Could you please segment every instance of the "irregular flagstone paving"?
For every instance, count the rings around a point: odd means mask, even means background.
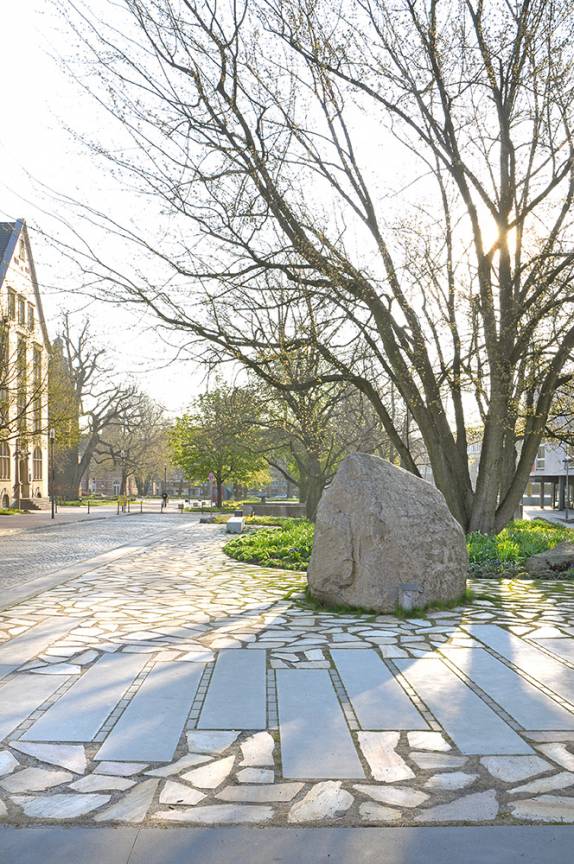
[[[399,825],[574,821],[574,582],[476,581],[473,604],[416,618],[316,612],[299,603],[303,575],[231,562],[222,552],[222,528],[179,524],[173,535],[107,564],[0,613],[0,819],[17,824],[58,821],[100,824],[153,824]]]

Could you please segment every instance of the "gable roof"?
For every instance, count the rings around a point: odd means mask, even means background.
[[[0,287],[1,287],[17,244],[21,232],[24,225],[24,220],[18,220],[15,222],[0,222]]]
[[[36,301],[37,312],[41,329],[44,338],[46,350],[50,351],[50,342],[46,326],[33,257],[26,224],[24,219],[19,219],[14,222],[0,222],[0,288],[1,288],[21,235],[25,243],[32,284]]]

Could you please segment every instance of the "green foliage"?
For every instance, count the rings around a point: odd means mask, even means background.
[[[6,516],[17,515],[25,513],[27,511],[24,511],[12,508],[0,508],[0,516]]]
[[[183,470],[187,479],[192,482],[206,482],[211,471],[215,476],[219,487],[225,482],[253,485],[263,484],[269,480],[266,461],[260,454],[260,432],[254,421],[252,397],[248,390],[220,385],[215,391],[201,395],[194,404],[193,412],[178,418],[169,435],[169,442],[173,463]]]
[[[249,563],[255,563],[265,567],[278,567],[291,570],[306,570],[311,554],[314,530],[313,524],[303,519],[285,519],[281,528],[272,530],[262,530],[244,535],[233,540],[225,545],[224,550],[232,558]]]
[[[468,535],[467,540],[470,567],[472,575],[495,575],[514,571],[518,572],[527,558],[552,548],[566,540],[574,540],[574,530],[540,519],[535,520],[517,520],[510,523],[497,535],[488,535],[475,532]]]
[[[470,576],[481,576],[514,575],[520,573],[527,557],[552,548],[565,540],[574,540],[574,530],[540,520],[517,520],[511,523],[498,535],[487,535],[475,532],[467,536],[467,546],[469,554]],[[231,557],[250,563],[296,570],[307,570],[313,543],[314,525],[306,520],[276,517],[249,517],[247,523],[280,526],[278,530],[257,532],[244,535],[228,543],[224,548]]]

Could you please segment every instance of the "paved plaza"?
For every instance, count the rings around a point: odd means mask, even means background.
[[[222,552],[223,529],[176,517],[145,517],[100,523],[117,545],[128,523],[142,543],[121,548],[112,561],[86,562],[85,571],[0,612],[0,815],[5,825],[180,826],[365,827],[574,823],[574,586],[565,583],[476,582],[474,602],[465,608],[434,612],[421,619],[317,613],[298,604],[303,575],[231,562]],[[32,535],[12,539],[7,575],[28,552]],[[65,570],[55,561],[56,578],[66,579]]]

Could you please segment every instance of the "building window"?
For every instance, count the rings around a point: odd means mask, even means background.
[[[14,291],[10,290],[8,292],[8,312],[10,320],[16,320],[16,295]]]
[[[28,328],[33,331],[35,324],[35,309],[34,304],[28,303]]]
[[[36,446],[33,452],[33,480],[42,480],[43,472],[43,460],[42,451],[40,447]]]
[[[544,472],[545,468],[545,445],[540,445],[536,458],[535,467],[536,472]]]
[[[36,433],[41,432],[42,424],[42,351],[36,346],[34,346],[33,353],[33,384],[34,388],[33,403],[33,428]]]
[[[18,324],[22,325],[26,325],[26,303],[23,297],[18,297]]]
[[[0,442],[0,480],[9,480],[11,467],[10,460],[10,446],[5,442]]]

